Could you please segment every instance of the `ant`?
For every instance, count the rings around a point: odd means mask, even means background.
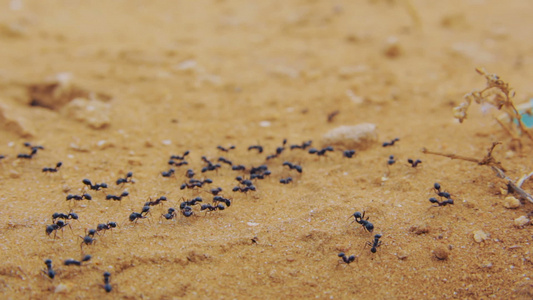
[[[356,222],[362,225],[364,229],[368,231],[368,232],[372,232],[374,228],[374,225],[368,221],[369,217],[368,217],[365,219],[364,220],[365,212],[364,210],[362,214],[360,212],[356,212],[353,214],[354,220],[353,222]]]
[[[410,165],[414,168],[416,168],[418,164],[422,163],[422,161],[418,159],[416,160],[415,161],[409,158],[408,160],[407,160],[409,164],[412,164]]]
[[[145,206],[155,206],[161,203],[161,201],[167,201],[167,198],[164,196],[162,196],[157,199],[153,201],[146,202],[144,205]]]
[[[214,206],[210,204],[203,204],[205,205],[201,205],[201,211],[208,210],[209,212],[217,210],[223,210],[226,208],[221,204],[217,204],[219,205]]]
[[[232,170],[237,171],[242,171],[240,170],[245,171],[246,169],[247,168],[243,165],[234,165],[233,167],[232,165]]]
[[[188,162],[187,161],[183,161],[177,162],[173,160],[169,160],[168,163],[170,165],[179,166],[177,167],[184,165],[188,165]]]
[[[62,162],[59,162],[57,163],[55,168],[52,168],[46,167],[42,169],[42,172],[48,172],[53,173],[58,172],[59,168],[62,166]]]
[[[367,242],[366,245],[371,246],[371,251],[372,253],[376,253],[379,246],[381,246],[382,242],[381,243],[380,238],[383,236],[380,234],[376,234],[374,237],[374,238],[373,242]]]
[[[121,178],[117,179],[116,184],[117,185],[128,183],[134,183],[134,181],[132,179],[133,174],[132,172],[128,172],[125,177],[126,178]]]
[[[214,188],[210,190],[210,193],[215,196],[219,194],[222,190],[222,188],[220,187],[216,187],[218,188]]]
[[[95,239],[89,235],[87,235],[84,237],[79,236],[82,240],[82,242],[80,244],[80,249],[82,250],[83,245],[91,245],[96,243],[96,239]],[[88,231],[91,232],[91,230]],[[96,230],[95,231],[96,233]]]
[[[66,220],[71,219],[78,220],[78,216],[76,213],[72,212],[68,213],[70,214],[57,213],[57,212],[52,215],[53,221],[55,221],[55,219],[62,219]]]
[[[81,266],[83,262],[86,262],[92,259],[91,255],[86,255],[81,259],[83,260],[79,261],[72,259],[68,259],[64,261],[64,265],[67,266],[74,265]]]
[[[202,168],[201,172],[204,173],[208,171],[214,171],[221,167],[221,165],[219,164],[210,164],[207,166]]]
[[[228,207],[231,205],[231,200],[223,197],[221,196],[217,196],[213,197],[213,199],[214,204],[215,203],[219,202],[223,202],[227,205],[225,206]]]
[[[135,222],[136,224],[138,219],[143,219],[147,217],[145,216],[143,216],[142,213],[141,213],[134,212],[130,214],[129,218],[130,222]]]
[[[252,191],[256,191],[256,189],[254,185],[252,185],[243,187],[236,186],[231,190],[234,192],[240,191],[241,192],[245,193],[251,190]]]
[[[392,165],[397,161],[394,159],[394,155],[390,155],[389,158],[389,160],[387,162],[388,165]]]
[[[175,155],[171,155],[170,158],[170,160],[184,160],[185,158],[185,157],[191,152],[188,150],[184,152],[182,156]]]
[[[264,179],[266,175],[267,176],[271,175],[271,171],[269,170],[265,171],[264,173],[260,174],[252,174],[250,175],[250,179]]]
[[[257,153],[262,153],[263,151],[263,147],[260,145],[252,145],[248,147],[248,151],[255,149],[259,152]]]
[[[286,166],[288,166],[291,170],[294,169],[295,169],[299,172],[297,173],[302,173],[302,167],[299,165],[293,164],[287,161],[286,161],[281,165]]]
[[[46,231],[45,231],[48,236],[50,236],[51,233],[54,232],[54,238],[56,238],[57,230],[59,230],[59,229],[63,230],[64,227],[68,225],[70,228],[70,224],[65,222],[62,220],[58,220],[57,222],[46,226]]]
[[[166,214],[161,215],[166,218],[164,219],[170,220],[176,217],[176,210],[172,207],[168,209],[168,213]]]
[[[289,177],[285,178],[280,179],[280,181],[278,181],[282,184],[290,184],[288,183],[292,182],[292,177]]]
[[[180,207],[180,209],[182,213],[185,217],[189,217],[193,215],[192,207],[188,206],[182,206],[184,207]]]
[[[392,146],[396,143],[395,142],[399,141],[399,138],[396,138],[394,139],[389,142],[384,142],[382,145],[383,147]]]
[[[90,194],[86,193],[84,193],[84,194],[80,196],[81,195],[76,195],[70,194],[66,196],[66,200],[75,200],[80,201],[85,199],[86,200],[92,200],[92,196]]]
[[[28,159],[32,159],[35,154],[37,154],[37,152],[40,148],[40,150],[44,150],[44,147],[42,146],[33,146],[29,143],[27,142],[23,144],[25,145],[24,146],[29,148],[31,149],[31,153],[29,154],[18,154],[17,158]]]
[[[87,232],[87,236],[94,237],[95,234],[97,234],[97,230],[95,229],[89,229]]]
[[[185,176],[188,178],[193,178],[195,174],[193,170],[192,169],[188,169],[186,172]]]
[[[304,142],[300,145],[291,145],[290,148],[291,150],[296,149],[300,149],[304,150],[309,147],[311,146],[312,142],[310,139],[309,141],[305,142]]]
[[[207,183],[210,184],[213,182],[211,179],[207,178],[203,180],[203,181],[195,179],[191,179],[190,178],[189,183],[183,183],[180,187],[181,191],[182,190],[186,188],[192,189],[196,187],[201,187],[205,184]]]
[[[118,225],[114,222],[109,222],[106,224],[102,223],[97,225],[96,231],[102,231],[103,229],[104,233],[106,230],[111,230],[112,228],[116,228]]]
[[[223,157],[219,157],[218,160],[220,162],[225,163],[231,166],[234,164],[229,160]]]
[[[439,197],[443,197],[448,199],[452,198],[451,197],[450,193],[443,191],[441,191],[441,185],[438,183],[434,183],[434,187],[433,188],[435,192],[436,192]]]
[[[325,156],[326,152],[329,151],[331,152],[334,151],[333,147],[329,146],[319,150],[318,150],[315,148],[313,148],[309,149],[308,153],[311,154],[317,154],[319,156]]]
[[[282,143],[282,146],[276,148],[276,153],[268,156],[267,155],[266,160],[269,160],[277,157],[285,150],[285,146],[287,142],[287,139],[284,139]]]
[[[170,168],[169,171],[165,171],[161,172],[162,176],[165,177],[172,177],[174,175],[175,171],[173,168]]]
[[[199,202],[203,202],[203,199],[201,197],[197,197],[188,201],[185,201],[180,204],[180,209],[184,209],[186,207],[193,206],[199,203]]]
[[[352,158],[353,156],[356,152],[355,150],[346,150],[343,152],[343,156],[347,158]]]
[[[112,291],[112,287],[110,283],[110,278],[111,274],[108,272],[104,272],[103,277],[104,275],[104,290],[108,293]]]
[[[447,199],[443,201],[438,201],[438,199],[431,197],[429,200],[430,202],[438,205],[439,206],[446,206],[448,204],[454,204],[454,200],[450,198]]]
[[[102,183],[98,184],[96,183],[93,185],[91,181],[88,179],[83,179],[82,182],[84,184],[90,188],[91,190],[95,190],[97,191],[101,189],[99,188],[108,188],[108,185],[106,183]]]
[[[225,148],[219,145],[218,147],[217,145],[217,149],[222,151],[225,152],[229,152],[231,150],[235,149],[235,147],[236,146],[232,145],[228,148]]]
[[[129,192],[125,191],[123,192],[122,193],[122,194],[118,196],[110,194],[106,196],[106,200],[110,200],[121,201],[123,197],[125,197],[129,196]]]
[[[52,265],[52,260],[50,259],[46,259],[44,262],[47,267],[47,269],[42,271],[44,272],[49,278],[54,279],[56,272],[53,270]]]
[[[340,252],[338,255],[338,257],[342,258],[342,261],[347,264],[349,264],[354,261],[355,261],[356,256],[352,255],[348,257],[346,256],[344,252]]]

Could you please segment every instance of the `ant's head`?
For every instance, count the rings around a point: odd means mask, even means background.
[[[121,194],[121,197],[125,197],[129,195],[129,192],[125,191]]]
[[[439,191],[441,189],[441,185],[438,183],[434,183],[434,188]]]
[[[85,255],[82,259],[83,263],[84,262],[91,260],[92,256],[90,255]]]
[[[373,237],[377,240],[378,240],[383,236],[381,234],[377,234]]]
[[[439,203],[439,202],[436,198],[432,197],[428,200],[432,203]]]
[[[79,218],[77,214],[72,212],[70,214],[69,212],[69,216],[73,219],[76,220]]]
[[[115,222],[109,222],[107,225],[113,228],[116,228],[117,227],[117,223]]]
[[[83,179],[82,182],[83,184],[88,185],[92,185],[92,182],[88,179]]]
[[[129,178],[133,176],[133,173],[132,172],[128,172],[126,175],[126,178]]]
[[[345,253],[344,252],[340,252],[338,255],[338,257],[344,257],[345,255]]]
[[[355,212],[353,215],[355,219],[359,219],[362,218],[362,214],[359,212]]]

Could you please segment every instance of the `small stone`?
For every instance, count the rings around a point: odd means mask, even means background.
[[[62,293],[68,291],[68,286],[66,284],[60,283],[62,284],[57,285],[55,289],[54,288],[54,293]]]
[[[407,259],[408,257],[408,253],[405,251],[402,250],[398,252],[397,255],[398,259],[403,260]]]
[[[529,224],[530,220],[526,216],[522,216],[517,218],[514,220],[514,225],[519,228],[523,227],[524,226]]]
[[[71,143],[70,146],[70,148],[76,151],[81,152],[88,152],[90,151],[87,147],[81,146],[75,143]]]
[[[269,121],[261,121],[260,123],[259,121],[259,126],[261,127],[266,127],[264,128],[269,127],[271,126],[271,122]]]
[[[114,143],[106,140],[99,140],[96,145],[98,149],[103,150],[105,149],[114,147],[115,145]]]
[[[64,115],[77,120],[86,123],[90,127],[94,129],[102,129],[110,125],[111,120],[110,116],[111,112],[111,108],[110,104],[104,102],[99,100],[91,100],[84,98],[76,98],[66,104],[62,112]]]
[[[62,186],[62,191],[66,193],[70,191],[71,189],[71,187],[69,185],[65,184]]]
[[[419,224],[417,225],[411,226],[409,229],[409,231],[414,233],[417,235],[419,235],[429,233],[430,229],[430,227],[426,224]]]
[[[20,173],[14,170],[10,170],[9,172],[9,176],[12,178],[19,178],[21,176]]]
[[[258,226],[259,224],[260,223],[248,222],[247,221],[247,225],[250,226]]]
[[[163,145],[167,145],[167,146],[172,144],[172,141],[170,140],[163,140],[162,143]]]
[[[447,260],[449,255],[449,252],[445,247],[439,246],[433,250],[433,253],[435,257],[439,260]]]
[[[375,124],[369,123],[364,123],[353,126],[349,126],[343,125],[332,130],[323,135],[322,141],[323,145],[340,146],[347,149],[356,149],[360,150],[368,148],[377,142],[378,136]]]
[[[488,239],[488,235],[484,232],[481,230],[477,230],[473,232],[473,236],[474,240],[478,243],[480,243]]]
[[[520,201],[516,198],[513,196],[506,196],[503,202],[503,206],[506,208],[510,209],[514,209],[520,207],[521,205]]]

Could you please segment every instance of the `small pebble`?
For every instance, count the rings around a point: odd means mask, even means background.
[[[487,239],[488,237],[488,235],[484,232],[481,230],[477,230],[473,232],[473,236],[474,240],[478,243],[480,243]]]
[[[508,196],[506,197],[505,198],[503,204],[504,207],[509,209],[513,209],[517,208],[521,206],[521,204],[519,200],[513,196]]]
[[[331,130],[323,135],[322,142],[324,145],[339,146],[349,149],[366,149],[377,143],[378,137],[376,125],[371,123],[363,123],[353,126],[341,126]]]
[[[269,121],[261,121],[260,123],[259,121],[259,126],[262,127],[269,127],[271,126],[271,122]]]
[[[435,257],[439,260],[447,260],[449,255],[449,252],[445,247],[439,246],[433,250],[433,253]]]
[[[526,216],[522,216],[517,218],[514,220],[514,225],[519,228],[529,224],[530,220]]]
[[[164,145],[171,145],[172,143],[172,141],[170,140],[163,140],[162,143]]]

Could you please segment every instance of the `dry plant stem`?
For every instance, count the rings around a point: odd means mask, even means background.
[[[521,187],[525,181],[532,177],[533,176],[533,172],[532,172],[528,174],[523,176],[518,180],[517,185],[519,187]]]
[[[506,175],[502,170],[494,166],[490,167],[496,172],[496,176],[503,179],[507,181],[507,183],[513,190],[514,191],[521,196],[521,198],[525,199],[532,203],[533,203],[533,196],[532,196],[523,190],[520,186],[523,182],[518,184],[516,184],[508,177]],[[528,175],[529,176],[533,175],[533,172]]]
[[[506,171],[501,165],[501,163],[497,161],[492,157],[492,153],[494,149],[497,145],[501,144],[501,142],[494,142],[488,150],[487,155],[480,160],[475,158],[457,155],[452,153],[442,153],[428,150],[422,147],[421,152],[425,154],[430,154],[448,157],[452,159],[458,159],[477,163],[479,165],[496,166],[500,169]]]

